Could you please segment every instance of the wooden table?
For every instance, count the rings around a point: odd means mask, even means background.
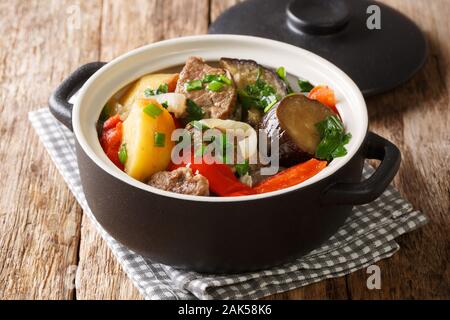
[[[142,299],[73,197],[27,120],[27,112],[45,106],[50,93],[70,72],[83,63],[99,60],[108,61],[134,48],[167,38],[206,33],[209,23],[237,0],[93,0],[89,1],[49,0],[15,0],[0,2],[0,161],[2,165],[0,175],[0,299]],[[450,232],[449,197],[450,165],[449,111],[450,14],[450,0],[383,0],[416,21],[425,32],[430,44],[430,56],[424,68],[408,83],[391,92],[368,100],[371,129],[398,144],[403,154],[403,163],[394,184],[413,204],[431,217],[430,225],[398,239],[402,249],[392,258],[379,263],[382,277],[382,290],[368,290],[366,286],[367,275],[365,270],[271,297],[271,299],[375,299],[450,298],[449,236]],[[70,285],[75,274],[77,279],[75,288]]]

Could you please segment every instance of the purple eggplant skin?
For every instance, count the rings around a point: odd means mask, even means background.
[[[274,88],[277,94],[281,98],[287,95],[288,91],[286,83],[278,76],[274,70],[265,67],[252,60],[248,60],[229,58],[221,58],[219,63],[222,68],[230,72],[238,90],[244,89],[248,85],[256,84],[255,83],[259,74],[262,80],[264,81]]]
[[[315,125],[333,114],[329,108],[317,101],[309,99],[305,96],[301,94],[293,94],[284,98],[268,111],[264,116],[259,129],[265,130],[270,141],[275,138],[279,138],[279,152],[280,166],[289,167],[308,160],[314,157],[315,151],[320,141],[320,135],[315,126]]]

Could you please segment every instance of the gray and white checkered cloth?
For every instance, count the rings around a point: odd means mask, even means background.
[[[329,278],[339,277],[371,265],[382,259],[390,257],[400,248],[394,239],[427,223],[428,219],[423,213],[414,210],[411,204],[401,198],[397,190],[390,186],[379,199],[369,204],[355,207],[351,216],[343,227],[323,245],[306,256],[283,266],[268,270],[237,275],[209,275],[181,270],[153,262],[135,253],[115,240],[105,232],[95,219],[88,206],[81,185],[74,148],[74,136],[50,114],[48,107],[30,113],[28,117],[52,159],[86,214],[90,217],[125,271],[146,299],[255,299],[300,287]],[[367,164],[363,172],[367,178],[374,170]]]

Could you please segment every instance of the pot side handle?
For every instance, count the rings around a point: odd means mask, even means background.
[[[91,62],[80,67],[67,77],[55,90],[49,98],[49,108],[54,117],[72,131],[72,111],[73,105],[69,101],[70,97],[97,71],[107,63],[104,62]]]
[[[364,153],[365,158],[381,160],[381,163],[371,177],[359,183],[337,183],[329,187],[325,192],[322,199],[322,203],[328,205],[354,205],[365,204],[373,201],[380,196],[392,181],[399,169],[401,160],[401,154],[398,148],[392,143],[373,132],[369,132],[367,137],[366,146]]]

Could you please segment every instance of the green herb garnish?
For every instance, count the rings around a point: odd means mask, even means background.
[[[244,108],[248,110],[250,107],[255,106],[257,102],[256,101],[257,99],[248,94],[246,90],[238,90],[238,96],[239,100]]]
[[[311,91],[314,87],[309,81],[305,80],[303,80],[299,79],[298,82],[299,87],[301,92],[303,93],[307,93]]]
[[[277,94],[275,89],[264,81],[258,77],[254,85],[249,85],[243,90],[239,90],[238,95],[239,95],[239,99],[244,108],[248,109],[253,106],[255,106],[259,109],[263,111],[267,108],[273,106],[280,98]]]
[[[162,94],[168,93],[168,84],[162,84],[157,88],[159,89],[154,90],[149,88],[145,89],[144,92],[145,97],[149,98],[149,97],[157,95]]]
[[[157,94],[163,94],[168,93],[168,84],[164,83],[165,84],[161,84],[158,89],[157,92]]]
[[[120,148],[118,154],[120,163],[121,162],[124,166],[127,160],[127,153],[126,144],[122,144]]]
[[[218,92],[223,88],[224,84],[222,82],[216,81],[214,80],[208,84],[207,88],[209,91]]]
[[[210,74],[208,74],[204,76],[202,80],[203,83],[209,83],[213,81],[218,81],[218,75]]]
[[[144,90],[144,96],[147,97],[147,98],[155,95],[155,91],[152,89],[148,88]]]
[[[275,98],[274,100],[272,96],[272,100],[267,106],[264,110],[264,113],[266,113],[279,101]]]
[[[345,146],[351,139],[351,134],[349,133],[346,134],[343,124],[337,116],[333,115],[328,117],[323,121],[316,124],[316,127],[319,132],[321,140],[316,150],[316,158],[323,160],[331,161],[335,158],[345,156],[347,153]]]
[[[236,172],[239,177],[242,177],[249,173],[249,161],[247,160],[242,164],[236,164],[235,166]]]
[[[168,101],[165,101],[160,104],[166,109],[168,109],[169,105],[168,106]]]
[[[279,67],[276,71],[277,75],[283,80],[286,80],[286,71],[284,67]]]
[[[163,111],[155,104],[150,104],[144,108],[143,111],[145,113],[153,118],[157,118]]]
[[[203,84],[201,80],[193,80],[188,82],[185,84],[185,88],[189,93],[189,91],[200,90],[203,88]]]
[[[155,132],[154,137],[154,146],[157,147],[164,147],[165,145],[165,133]]]
[[[203,119],[205,113],[204,112],[193,100],[187,99],[186,103],[187,103],[187,109],[188,116],[187,118],[188,122],[194,121],[195,120],[199,120]]]
[[[224,83],[228,85],[232,85],[232,80],[226,76],[224,75],[220,75],[219,78],[220,82]]]
[[[214,81],[220,82],[227,85],[231,85],[232,84],[232,80],[226,76],[222,74],[221,75],[213,74],[208,74],[207,76],[206,74],[202,80],[203,83],[210,83]]]
[[[294,92],[287,79],[287,75],[286,71],[284,67],[279,67],[276,71],[277,74],[280,79],[284,81],[287,87],[287,93],[290,94]]]

